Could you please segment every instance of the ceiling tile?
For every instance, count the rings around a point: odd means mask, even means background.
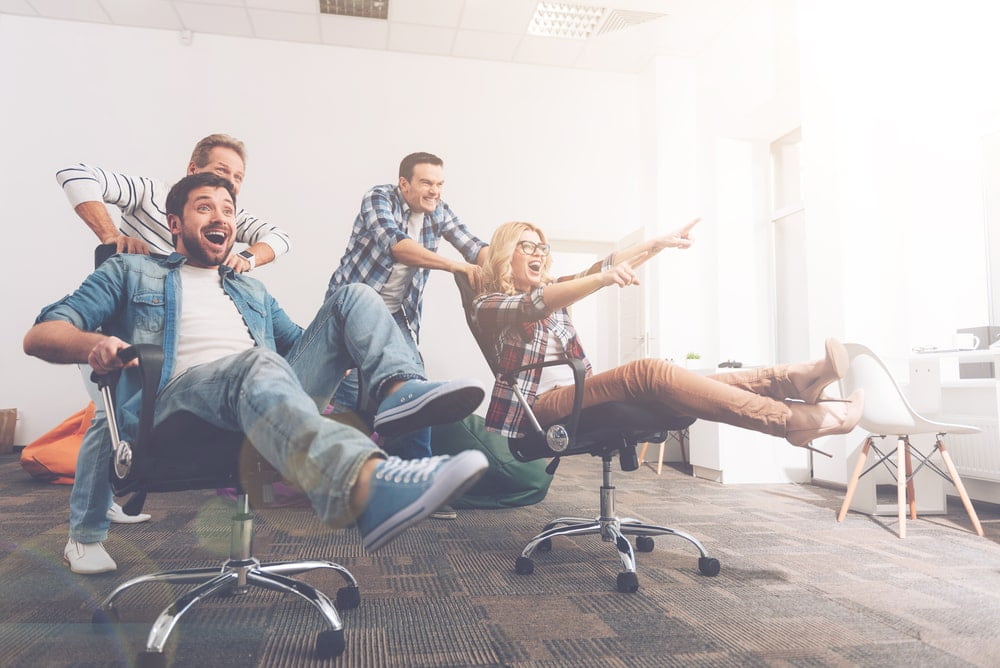
[[[389,9],[389,22],[398,22],[421,25],[429,25],[453,28],[457,26],[462,10],[463,0],[390,0]]]
[[[515,54],[514,60],[518,62],[565,67],[573,67],[585,44],[583,40],[564,39],[540,37],[526,35],[522,40]]]
[[[311,14],[319,15],[319,0],[245,0],[246,6],[250,8],[269,9],[281,11]]]
[[[0,13],[8,13],[13,14],[37,16],[39,14],[28,4],[27,0],[0,0]]]
[[[647,32],[643,30],[644,26],[640,25],[620,31],[599,36],[586,40],[582,51],[574,66],[585,69],[627,72],[635,73],[641,71],[651,57],[651,38]]]
[[[321,37],[324,43],[351,47],[377,49],[385,49],[387,44],[388,28],[388,22],[381,20],[351,17],[344,17],[324,14],[320,16]]]
[[[253,32],[246,9],[242,7],[235,7],[211,4],[202,4],[186,2],[174,2],[185,29],[198,32],[242,36],[252,36]]]
[[[421,26],[391,22],[389,32],[388,49],[399,51],[445,55],[450,54],[456,33],[455,29],[427,26]]]
[[[101,0],[102,5],[110,17],[112,22],[117,25],[179,30],[183,28],[177,13],[170,3],[159,0]]]
[[[256,9],[248,9],[255,36],[263,38],[290,41],[317,43],[321,41],[319,14],[311,15],[299,13],[284,12]]]
[[[509,61],[513,59],[514,54],[521,39],[520,35],[504,33],[495,33],[479,31],[458,30],[452,52],[452,56],[505,61]]]
[[[464,29],[521,34],[524,34],[536,7],[536,0],[466,0],[465,6],[459,27]]]
[[[31,4],[36,10],[40,16],[51,18],[94,22],[109,23],[110,19],[103,9],[96,0],[33,0]]]

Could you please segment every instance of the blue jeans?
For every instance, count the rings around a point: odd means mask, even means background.
[[[410,348],[386,310],[380,297],[369,286],[354,284],[341,287],[330,296],[285,358],[267,349],[255,348],[190,368],[164,386],[157,399],[157,422],[178,411],[190,412],[219,427],[244,432],[260,454],[288,480],[306,492],[321,522],[340,527],[352,521],[348,500],[363,463],[384,453],[362,432],[319,415],[336,390],[347,369],[356,367],[376,396],[381,397],[388,382],[424,377],[421,368],[413,362]],[[85,543],[105,540],[109,523],[105,516],[111,500],[108,472],[110,460],[106,424],[102,427],[95,422],[83,440],[93,456],[78,473],[71,498],[70,537]]]
[[[79,450],[70,500],[70,539],[86,543],[103,541],[107,536],[110,520],[106,517],[113,498],[109,478],[109,470],[111,459],[111,449],[110,438],[103,401],[96,385],[90,380],[91,368],[87,365],[81,365],[80,369],[84,377],[84,383],[90,398],[95,404],[96,410],[91,425],[85,435]]]
[[[431,428],[425,428],[385,440],[382,445],[386,451],[403,459],[415,459],[431,456]],[[360,401],[357,375],[352,372],[339,386],[334,398],[335,411],[356,411],[364,421],[370,424],[372,417],[365,409],[364,402]],[[404,339],[409,343],[413,361],[417,364],[423,373],[423,360],[400,308],[391,315],[399,327]]]

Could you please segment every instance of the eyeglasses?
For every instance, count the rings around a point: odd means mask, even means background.
[[[529,255],[533,255],[537,254],[543,257],[545,257],[549,255],[551,248],[549,244],[538,243],[527,240],[517,242],[517,245],[524,254]]]

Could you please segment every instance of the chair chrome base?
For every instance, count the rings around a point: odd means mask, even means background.
[[[542,531],[530,540],[516,561],[515,570],[518,574],[527,575],[534,572],[534,563],[531,557],[536,552],[548,552],[551,548],[551,538],[558,536],[600,535],[603,541],[614,543],[624,570],[617,575],[617,591],[628,593],[638,591],[637,565],[633,548],[626,536],[636,536],[636,549],[641,552],[651,552],[654,546],[652,536],[662,535],[677,536],[693,544],[700,552],[699,569],[702,574],[709,576],[718,575],[721,567],[718,560],[710,557],[701,542],[686,532],[662,526],[645,524],[633,518],[618,518],[615,513],[615,489],[611,482],[611,456],[603,456],[603,483],[601,489],[600,516],[596,518],[564,517],[548,522]]]
[[[336,657],[345,649],[343,626],[338,611],[357,607],[360,602],[360,591],[356,580],[345,567],[332,561],[312,560],[261,563],[251,555],[251,546],[253,517],[249,509],[248,496],[244,493],[237,498],[238,507],[233,519],[230,558],[219,567],[173,570],[139,576],[122,583],[111,592],[94,612],[92,620],[94,624],[106,624],[119,622],[116,602],[123,593],[139,584],[154,582],[197,585],[165,608],[154,622],[147,638],[146,650],[139,658],[139,665],[165,665],[164,647],[170,635],[182,616],[201,600],[214,596],[246,593],[252,587],[294,594],[308,601],[330,626],[316,636],[316,652],[322,658]],[[305,572],[324,568],[335,570],[347,584],[338,590],[335,605],[327,595],[313,586],[290,577]]]

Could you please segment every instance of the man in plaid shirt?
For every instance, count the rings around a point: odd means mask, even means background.
[[[365,194],[344,254],[330,281],[327,296],[339,287],[349,283],[366,283],[380,294],[412,347],[415,359],[422,365],[418,347],[422,294],[431,269],[465,274],[477,289],[481,283],[481,268],[488,256],[488,245],[471,233],[441,198],[444,181],[442,159],[430,153],[412,153],[400,162],[397,186],[390,184],[375,186]],[[385,444],[388,450],[404,459],[430,456],[430,429],[425,429]],[[340,386],[334,402],[339,409],[358,409],[356,374],[352,373]],[[457,262],[436,253],[441,238],[447,240],[464,258],[466,262]]]

